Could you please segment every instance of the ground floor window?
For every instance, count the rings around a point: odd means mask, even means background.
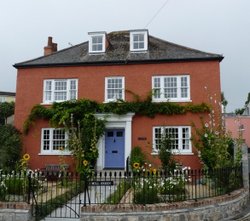
[[[69,152],[67,149],[67,145],[68,135],[64,129],[60,128],[43,128],[42,131],[41,151],[41,153],[44,153],[57,154],[65,152]]]
[[[170,126],[172,127],[166,126],[162,127],[158,126],[160,127],[153,127],[153,153],[158,153],[160,147],[161,141],[165,137],[170,139],[171,140],[170,145],[173,152],[174,153],[190,153],[192,152],[191,147],[191,140],[190,142],[191,134],[191,127],[189,126]]]

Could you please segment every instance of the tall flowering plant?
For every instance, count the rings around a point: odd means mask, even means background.
[[[69,140],[68,145],[71,152],[76,160],[76,168],[77,172],[81,173],[85,177],[90,177],[92,173],[99,155],[98,151],[97,144],[99,137],[103,134],[104,130],[104,121],[102,120],[96,119],[94,115],[90,114],[85,114],[84,120],[78,122],[76,127],[74,121],[72,114],[71,121],[71,127],[69,131]]]
[[[232,166],[232,162],[238,165],[240,157],[234,160],[234,141],[231,136],[231,134],[226,131],[223,116],[221,116],[221,102],[218,102],[216,96],[209,96],[209,100],[211,104],[211,107],[214,107],[214,109],[211,109],[206,119],[202,118],[201,121],[201,126],[202,127],[198,128],[194,126],[196,134],[194,134],[193,138],[193,142],[199,151],[200,155],[202,161],[208,169],[222,168],[223,167]],[[240,156],[240,151],[238,147],[236,155]],[[238,144],[238,142],[235,143]]]

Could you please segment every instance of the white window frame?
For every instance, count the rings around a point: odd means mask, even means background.
[[[101,53],[105,52],[106,48],[106,33],[104,32],[92,32],[87,34],[89,34],[89,53]],[[102,45],[102,49],[100,50],[93,50],[93,45],[96,44],[100,44]],[[94,44],[93,39],[97,37],[101,37],[102,38],[102,42],[100,43],[95,43]]]
[[[119,76],[116,76],[112,77],[105,77],[105,102],[114,102],[118,100],[125,100],[125,77]],[[111,79],[121,79],[122,81],[122,88],[113,88],[116,89],[121,89],[122,91],[122,98],[120,99],[120,98],[116,99],[118,98],[108,98],[108,80]]]
[[[67,143],[69,138],[68,134],[65,130],[64,128],[42,128],[41,133],[41,150],[40,155],[70,155],[71,153],[67,148]],[[65,134],[65,140],[64,138],[65,145],[63,146],[64,150],[53,150],[53,132],[56,130],[64,130]],[[45,131],[49,131],[49,137],[48,142],[49,140],[49,148],[48,150],[44,150],[44,141],[47,141],[47,139],[44,139],[44,133]]]
[[[153,141],[152,154],[158,154],[159,151],[156,146],[156,138],[155,129],[161,129],[161,135],[164,136],[165,130],[167,128],[171,129],[174,128],[174,129],[178,129],[178,149],[172,150],[172,153],[175,154],[188,154],[188,155],[192,154],[192,150],[191,135],[191,126],[157,126],[153,127]],[[188,129],[188,138],[189,136],[188,147],[189,147],[188,149],[184,149],[182,148],[184,144],[183,141],[183,133],[182,129]]]
[[[139,31],[130,31],[130,51],[134,52],[147,51],[148,49],[148,31],[146,30],[143,30]],[[134,43],[135,39],[134,39],[136,35],[143,35],[143,39],[144,47],[142,48],[134,48]]]
[[[168,102],[166,101],[173,102],[189,102],[191,101],[190,94],[190,76],[188,75],[167,75],[161,76],[161,75],[159,76],[153,76],[152,79],[152,101],[155,102]],[[175,97],[165,98],[164,89],[164,79],[166,78],[176,78],[177,86],[177,97]],[[187,86],[185,87],[184,86],[182,87],[181,84],[181,80],[184,76],[187,80]],[[182,97],[181,92],[182,88],[183,88],[187,88],[187,97]],[[160,79],[160,87],[155,87],[154,82],[155,84],[155,79]],[[159,92],[160,97],[156,97],[155,90],[156,89],[160,89],[160,94]]]
[[[45,79],[43,82],[43,104],[50,104],[54,102],[61,102],[69,100],[76,100],[78,97],[78,79]],[[66,93],[66,99],[64,100],[56,100],[55,97],[55,92],[59,92],[61,91],[56,91],[55,88],[55,83],[60,81],[62,82],[66,82],[66,90],[62,90],[61,92],[67,92]],[[47,83],[51,83],[51,89],[49,90],[48,91],[46,87]],[[51,99],[47,99],[45,94],[50,92],[51,93],[50,98]],[[72,89],[71,86],[71,82],[75,82],[75,89]],[[71,97],[71,92],[75,92],[74,98]]]

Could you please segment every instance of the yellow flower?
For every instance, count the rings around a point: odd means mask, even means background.
[[[136,162],[134,164],[133,162],[133,166],[136,170],[137,169],[140,167],[140,164]]]
[[[157,169],[153,169],[153,174],[156,175],[157,171]]]
[[[30,155],[26,153],[26,154],[23,155],[23,160],[28,161],[30,159]]]
[[[83,160],[83,165],[86,167],[88,165],[88,161],[87,160]]]

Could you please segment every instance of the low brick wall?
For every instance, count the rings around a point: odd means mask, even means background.
[[[240,189],[231,193],[230,195],[225,195],[217,197],[195,201],[188,201],[172,203],[151,204],[147,205],[122,204],[114,205],[93,205],[85,207],[82,207],[81,217],[81,221],[90,221],[88,220],[97,221],[139,221],[143,220],[148,221],[191,221],[204,221],[202,220],[220,221],[227,218],[232,218],[238,215],[246,206],[249,198],[249,194],[248,190],[244,189]]]
[[[0,202],[0,221],[27,221],[31,220],[31,205],[28,204],[23,202]]]

